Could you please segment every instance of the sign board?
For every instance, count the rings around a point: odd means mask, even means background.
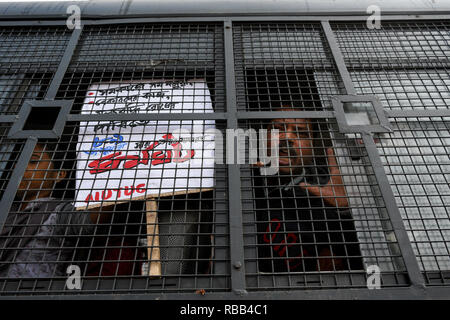
[[[77,147],[76,199],[75,204],[76,209],[86,209],[108,204],[140,199],[150,198],[202,189],[211,188],[214,182],[214,153],[215,143],[214,138],[215,122],[211,120],[172,120],[168,121],[154,120],[115,120],[111,118],[106,121],[97,121],[81,122]],[[165,81],[148,81],[124,83],[93,84],[89,89],[82,108],[81,114],[101,115],[183,113],[213,112],[209,89],[204,80],[193,80],[187,82]]]

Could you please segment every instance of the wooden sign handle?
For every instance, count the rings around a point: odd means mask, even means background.
[[[151,198],[146,200],[146,218],[147,232],[148,258],[150,262],[149,271],[149,276],[162,276],[161,269],[160,251],[159,244],[159,233],[157,212],[158,206],[157,201]]]

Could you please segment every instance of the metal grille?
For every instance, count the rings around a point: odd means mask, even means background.
[[[2,44],[0,48],[0,114],[13,114],[17,113],[24,100],[34,98],[42,98],[46,93],[47,88],[50,83],[64,53],[71,33],[66,28],[56,27],[44,27],[40,28],[20,27],[10,27],[1,29],[0,38]]]
[[[285,119],[278,119],[281,123],[279,130],[286,133],[286,147],[291,162],[301,157],[292,145],[312,144],[315,155],[311,164],[305,167],[306,173],[305,181],[309,181],[317,195],[308,192],[306,188],[298,188],[290,192],[282,191],[284,185],[295,178],[298,172],[280,173],[274,177],[261,177],[256,170],[246,169],[240,173],[246,178],[242,184],[247,282],[248,288],[254,290],[300,288],[360,287],[366,285],[365,270],[367,266],[376,265],[385,272],[383,280],[385,286],[406,285],[404,263],[401,258],[386,211],[369,160],[365,157],[362,145],[354,144],[358,139],[348,139],[336,130],[337,124],[331,119],[323,118],[323,111],[332,109],[331,97],[345,92],[340,87],[339,75],[326,39],[320,24],[244,24],[235,26],[235,62],[238,88],[243,87],[238,93],[238,106],[249,111],[314,111],[310,118],[295,119],[297,126],[307,120],[315,123],[308,139],[301,132],[295,132]],[[346,191],[333,197],[345,199],[345,208],[338,208],[320,200],[327,189],[316,187],[328,185],[335,193],[335,179],[344,184]],[[241,123],[241,128],[265,129],[273,120]],[[328,148],[332,149],[338,164],[336,170],[331,173],[329,159],[325,156]],[[314,120],[314,115],[322,117]]]
[[[168,82],[175,81],[185,81],[195,79],[205,79],[211,92],[215,112],[224,111],[224,70],[223,31],[221,25],[213,24],[160,24],[156,25],[152,24],[128,25],[123,25],[86,27],[59,92],[61,98],[75,99],[75,103],[85,98],[83,89],[96,82],[107,83],[119,83],[128,80],[136,81],[150,79],[163,79]],[[193,95],[188,91],[184,96]],[[73,108],[73,112],[77,112],[77,108]]]
[[[319,111],[333,108],[329,105],[321,105],[318,96],[316,81],[322,83],[325,88],[328,82],[337,83],[338,79],[331,55],[326,43],[320,24],[235,24],[233,36],[234,40],[236,84],[238,110],[257,111],[271,111],[290,100],[308,106],[310,110]],[[322,77],[327,74],[329,78]]]
[[[0,215],[3,228],[0,240],[0,296],[23,295],[145,294],[149,296],[192,297],[206,293],[225,298],[290,291],[303,298],[320,288],[328,298],[332,291],[367,296],[368,267],[376,265],[381,271],[381,291],[425,295],[433,285],[446,286],[449,276],[449,138],[449,24],[445,21],[383,23],[382,30],[366,30],[365,23],[351,22],[328,23],[328,18],[307,22],[266,22],[263,17],[247,22],[230,18],[183,24],[165,19],[150,23],[87,21],[82,30],[69,31],[61,27],[7,27],[0,30],[0,123],[0,205],[10,210]],[[190,134],[214,127],[227,144],[229,129],[238,134],[239,156],[244,155],[244,163],[224,163],[228,156],[216,158],[220,144],[198,139],[201,163],[185,172],[160,164],[176,153],[188,157],[190,149],[169,135],[173,129],[192,128]],[[388,120],[382,133],[344,132],[334,102],[346,95],[377,97]],[[251,163],[250,147],[263,135],[263,129],[280,130],[280,167],[276,175],[262,175],[262,163]],[[54,139],[40,136],[55,116],[49,113],[62,101],[71,101],[62,134]],[[67,284],[67,265],[80,266],[83,289],[71,290]],[[24,100],[48,101],[47,114],[30,105],[34,116],[23,119]],[[12,125],[21,122],[29,136],[18,138],[10,135]],[[107,189],[102,182],[110,179],[122,182],[128,179],[141,182]],[[189,192],[177,189],[177,181],[185,179]],[[149,166],[156,168],[143,179],[138,173]],[[350,122],[349,107],[344,105],[345,121]],[[30,203],[30,194],[46,200]],[[159,127],[167,136],[156,139]],[[142,103],[143,96],[152,102]]]
[[[304,119],[279,119],[242,124],[246,128],[266,128],[275,122],[282,133],[279,139],[286,139],[285,155],[280,152],[280,158],[284,156],[297,165],[288,172],[280,166],[280,173],[274,176],[262,176],[258,170],[248,168],[243,170],[242,175],[249,178],[243,181],[244,224],[247,282],[249,289],[266,289],[356,287],[366,287],[365,269],[376,264],[382,271],[384,286],[402,286],[408,283],[403,260],[372,168],[362,146],[351,145],[346,137],[341,135],[335,130],[336,124],[332,119]],[[294,131],[293,124],[301,128],[307,122],[314,123],[308,139],[300,129]],[[288,184],[304,174],[300,188]],[[303,165],[297,160],[309,151],[313,151],[310,162],[303,156]],[[359,157],[352,159],[349,150],[359,153]],[[296,150],[295,144],[302,146]]]
[[[364,23],[333,23],[332,26],[346,63],[347,67],[351,69],[355,68],[372,69],[370,68],[409,69],[419,69],[423,67],[432,68],[448,68],[449,45],[449,30],[450,24],[446,21],[434,21],[432,22],[389,22],[383,23],[381,29],[368,29]]]
[[[40,293],[63,292],[66,277],[63,267],[72,264],[82,267],[85,292],[144,292],[212,290],[228,290],[227,253],[226,185],[222,182],[213,189],[197,185],[195,193],[183,194],[174,190],[159,191],[152,196],[158,218],[150,220],[146,200],[106,202],[100,207],[101,214],[89,214],[94,223],[106,218],[105,223],[98,223],[93,230],[91,223],[75,216],[72,220],[57,221],[58,231],[68,236],[64,244],[52,236],[39,244],[49,256],[55,251],[60,252],[44,262],[40,260],[39,250],[27,260],[31,268],[38,268],[52,280],[29,284],[8,279],[3,285],[3,292]],[[171,97],[177,101],[170,105],[162,95],[152,106],[157,113],[172,112],[171,107],[179,105],[211,105],[212,109],[193,110],[186,107],[180,112],[217,112],[224,109],[223,96],[223,35],[221,25],[123,25],[86,28],[56,95],[58,99],[74,99],[71,113],[85,121],[67,122],[63,137],[42,153],[52,158],[57,154],[63,154],[68,175],[55,198],[73,201],[84,189],[76,181],[90,179],[88,164],[98,158],[96,153],[80,164],[79,154],[92,151],[77,147],[93,129],[98,135],[119,128],[118,135],[127,130],[125,123],[133,123],[131,133],[141,126],[203,127],[212,123],[219,131],[225,125],[213,120],[153,121],[142,122],[142,116],[120,102],[109,102],[115,97],[109,93],[104,96],[87,94],[100,82],[106,90],[127,86],[131,83],[174,84],[181,94]],[[196,180],[211,179],[221,182],[227,173],[223,168],[203,168],[198,179],[187,178],[187,187],[191,190]],[[10,216],[22,210],[14,208],[27,200],[27,192],[49,193],[49,188],[42,180],[40,185],[28,189],[20,199],[16,196]],[[103,106],[87,111],[83,107],[87,98]],[[100,117],[117,117],[109,122],[89,121],[93,115]],[[190,90],[189,83],[204,81],[206,88]],[[129,146],[120,152],[128,152],[132,144],[147,143],[143,138],[129,141]],[[88,190],[95,198],[106,190],[94,188]],[[151,276],[154,264],[159,265],[161,276]],[[121,112],[112,112],[104,106],[112,103],[114,109],[128,109]],[[174,180],[178,179],[177,172],[169,169],[164,175],[172,175]],[[158,235],[159,244],[149,242],[148,237]],[[142,191],[126,187],[122,194]],[[26,259],[21,256],[10,259],[17,264]],[[53,270],[45,270],[47,264],[55,265]],[[127,122],[121,119],[123,115],[131,117]],[[14,240],[13,232],[4,236]],[[44,146],[40,140],[35,151]],[[18,223],[4,225],[13,229]],[[55,150],[56,146],[65,146],[63,150]],[[123,167],[119,179],[126,174]],[[78,239],[71,232],[81,234]],[[205,142],[201,149],[208,149]],[[51,222],[39,221],[43,225]],[[109,179],[107,175],[100,179]]]
[[[1,175],[0,192],[2,195],[6,188],[8,182],[10,178],[14,167],[13,164],[16,162],[21,150],[23,146],[23,142],[15,140],[6,140],[5,138],[10,128],[10,124],[2,123],[0,127],[1,131],[0,158],[0,165]]]
[[[448,123],[449,95],[449,50],[450,30],[447,22],[411,23],[386,23],[381,30],[363,31],[360,24],[337,23],[333,25],[338,42],[358,94],[373,94],[379,97],[385,109],[399,112],[387,114],[397,117],[389,118],[395,132],[381,135],[378,145],[384,166],[395,195],[397,203],[422,271],[426,271],[426,281],[430,284],[448,283],[449,256],[448,247],[448,196],[449,176]],[[443,110],[443,117],[414,117],[413,111],[422,111]]]
[[[395,131],[380,139],[380,149],[383,161],[399,207],[415,251],[423,271],[439,271],[441,282],[448,282],[448,271],[450,267],[448,242],[449,238],[449,214],[448,207],[450,203],[449,178],[450,161],[449,154],[449,122],[442,118],[408,118],[408,119],[395,119]]]

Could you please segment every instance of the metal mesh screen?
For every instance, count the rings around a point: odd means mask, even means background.
[[[5,139],[10,129],[10,124],[2,123],[0,127],[0,167],[1,175],[0,190],[0,194],[3,195],[3,193],[11,176],[12,172],[14,168],[14,164],[18,157],[20,153],[23,142],[15,140],[13,141]]]
[[[450,203],[449,180],[450,176],[449,139],[449,125],[448,118],[414,118],[402,119],[395,119],[395,131],[381,138],[379,145],[386,171],[392,186],[415,252],[419,260],[421,269],[425,271],[441,271],[441,281],[448,282],[448,271],[450,267],[448,242],[449,238],[449,214],[448,207]]]
[[[206,128],[223,130],[224,122],[211,120],[187,120],[177,121],[141,120],[143,114],[181,113],[211,113],[223,110],[223,31],[220,25],[160,25],[122,25],[102,27],[89,27],[85,29],[57,94],[57,99],[70,99],[74,101],[71,113],[80,117],[66,124],[63,135],[58,141],[38,141],[28,166],[42,163],[42,157],[49,157],[42,170],[34,168],[25,172],[29,184],[17,193],[2,236],[5,241],[2,251],[6,262],[1,275],[11,279],[2,283],[2,292],[20,294],[70,293],[65,286],[67,265],[80,266],[84,292],[106,293],[111,292],[193,292],[198,289],[228,290],[228,249],[225,168],[211,166],[206,153],[192,169],[164,168],[174,155],[180,163],[198,156],[187,147],[180,148],[182,140],[170,130],[192,129],[184,136],[186,143],[198,144],[195,151],[213,153],[213,144],[198,135]],[[119,183],[127,178],[135,179],[126,169],[138,171],[137,167],[156,166],[155,174],[146,178],[143,184],[129,185],[114,189],[85,184],[114,180]],[[10,217],[17,216],[24,210],[40,211],[41,220],[27,221],[33,231],[19,228],[24,222]],[[55,159],[63,157],[65,176],[60,183],[56,175],[60,170],[51,167]],[[38,232],[38,240],[27,242],[27,232]],[[83,144],[94,136],[105,138],[93,144]],[[30,202],[29,195],[36,194],[43,204]],[[143,128],[156,128],[152,139]],[[92,115],[100,119],[113,118],[105,121],[90,121]],[[77,203],[89,204],[88,213]],[[139,155],[122,157],[139,149]],[[184,181],[188,192],[177,186]],[[139,99],[147,100],[145,108],[139,109],[143,104]],[[19,275],[25,273],[31,276],[27,280]],[[119,142],[124,136],[129,138],[127,142]],[[143,194],[146,190],[152,194],[146,198]],[[137,157],[142,157],[134,164],[130,163]],[[161,131],[167,134],[157,139]],[[12,249],[24,246],[21,251]],[[168,184],[163,191],[161,184]],[[208,179],[209,186],[202,185]],[[35,181],[39,174],[44,176]],[[91,149],[101,145],[99,150]]]
[[[377,143],[382,157],[383,164],[393,190],[421,269],[428,272],[426,279],[429,284],[447,283],[449,267],[448,236],[448,185],[449,178],[448,117],[412,117],[409,112],[424,110],[449,110],[449,50],[450,30],[447,22],[384,23],[381,30],[362,30],[362,24],[337,23],[333,25],[338,42],[358,94],[373,94],[377,96],[386,110],[403,111],[388,120],[393,124],[394,133],[381,135]]]
[[[264,22],[176,22],[104,24],[90,21],[79,33],[60,27],[3,27],[0,32],[0,202],[9,209],[0,237],[0,295],[147,294],[252,293],[317,289],[367,289],[368,267],[377,266],[381,271],[381,288],[407,289],[424,278],[427,285],[448,285],[449,273],[449,132],[449,25],[446,21],[383,23],[382,30],[367,30],[364,23],[345,22],[333,23],[328,31],[327,21],[295,22]],[[388,120],[385,133],[344,133],[334,104],[336,97],[347,95],[350,84],[359,96],[377,96]],[[269,136],[276,135],[278,129],[278,172],[264,175],[268,163],[261,162],[261,140],[268,156],[272,151]],[[62,101],[71,102],[61,135],[50,125],[64,109]],[[68,265],[80,270],[82,290],[70,289]],[[236,159],[244,162],[228,163],[229,141],[237,142]],[[21,122],[22,138],[10,137],[11,128]],[[25,105],[24,100],[48,101],[49,106]],[[58,137],[40,137],[46,129]],[[251,146],[259,145],[257,162]],[[31,109],[29,115],[18,115],[26,107]],[[345,63],[336,64],[341,53]],[[236,137],[229,138],[230,129]]]
[[[445,21],[419,22],[411,22],[389,22],[383,23],[381,29],[368,29],[365,23],[333,23],[332,26],[346,63],[347,67],[351,69],[355,68],[372,69],[370,68],[417,69],[425,67],[434,68],[448,67],[449,46],[448,45],[450,39],[449,30],[449,23]]]
[[[17,113],[24,99],[39,98],[45,96],[46,90],[53,77],[53,73],[57,68],[66,48],[70,35],[70,31],[65,28],[57,27],[44,27],[40,28],[22,27],[2,27],[0,33],[0,40],[2,44],[0,48],[0,114],[13,114]]]
[[[247,281],[249,289],[327,287],[352,287],[365,286],[365,269],[371,265],[377,265],[385,272],[383,279],[385,286],[406,285],[405,270],[379,189],[369,161],[364,154],[363,144],[357,139],[349,139],[337,131],[337,124],[331,119],[323,118],[323,112],[332,109],[331,96],[342,94],[343,90],[333,58],[320,24],[242,24],[234,27],[235,59],[239,107],[248,111],[312,111],[322,118],[278,119],[242,122],[242,129],[269,129],[273,121],[280,122],[272,127],[280,129],[280,148],[291,165],[303,159],[301,148],[314,152],[308,165],[297,164],[297,168],[280,170],[274,177],[264,177],[249,168],[240,173],[245,177],[242,188]],[[291,191],[283,191],[289,183],[296,185]],[[303,179],[308,186],[297,187]],[[310,123],[311,127],[305,129],[305,123]],[[333,156],[328,157],[326,152],[332,152]],[[344,208],[338,208],[341,201]],[[328,199],[326,193],[332,193]]]
[[[100,82],[106,85],[110,81],[112,87],[117,83],[124,83],[128,80],[136,81],[149,79],[156,80],[162,80],[169,83],[198,79],[203,79],[207,81],[216,112],[224,111],[224,71],[223,30],[221,24],[162,24],[154,25],[150,24],[130,25],[124,25],[87,27],[83,32],[79,45],[60,90],[60,97],[83,101],[85,97],[83,89],[94,83]],[[180,99],[193,99],[194,94],[187,88]],[[198,98],[202,94],[195,93]]]
[[[244,169],[242,173],[246,178],[242,186],[244,209],[246,268],[248,285],[251,289],[264,289],[273,288],[282,289],[303,288],[362,287],[366,285],[365,271],[368,266],[376,265],[382,270],[383,286],[407,285],[404,264],[376,179],[362,145],[357,146],[350,144],[348,139],[334,130],[335,122],[330,119],[309,119],[279,119],[243,123],[243,128],[267,128],[272,126],[280,130],[280,172],[273,176],[264,176],[255,168]],[[305,134],[305,123],[311,123],[310,132]],[[290,166],[282,164],[281,160],[290,162]],[[359,158],[353,157],[358,152]]]
[[[329,48],[327,46],[320,24],[299,24],[288,23],[284,24],[235,24],[234,29],[235,68],[238,105],[238,110],[257,111],[263,111],[274,110],[288,101],[294,101],[316,111],[331,109],[332,107],[326,104],[322,105],[318,93],[318,83],[327,88],[328,83],[337,83],[338,79]],[[327,74],[328,78],[321,76]]]

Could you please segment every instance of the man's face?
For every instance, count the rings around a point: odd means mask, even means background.
[[[16,194],[16,196],[20,200],[29,200],[46,197],[50,196],[55,183],[59,181],[63,176],[63,174],[57,170],[54,170],[54,166],[48,153],[44,151],[45,146],[41,144],[37,144],[34,150]]]
[[[313,161],[312,122],[308,119],[273,119],[269,125],[268,140],[268,148],[270,153],[271,139],[271,129],[279,129],[279,172],[284,175],[293,175],[300,174],[302,171],[304,166],[310,165]]]

